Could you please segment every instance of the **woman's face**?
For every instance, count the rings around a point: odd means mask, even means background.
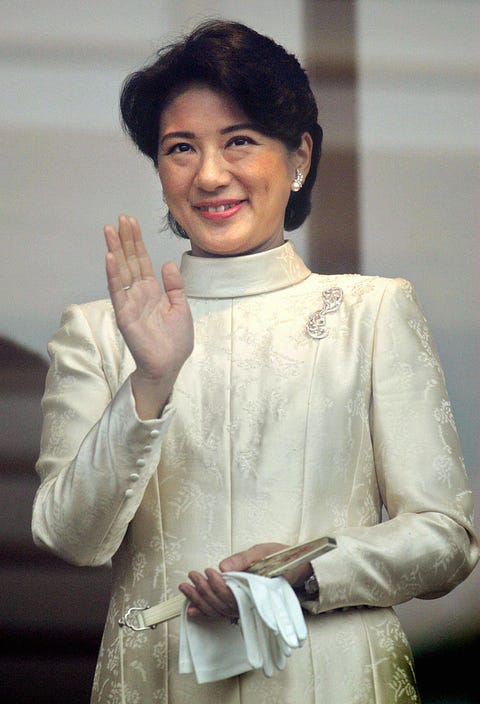
[[[279,246],[283,241],[283,226],[285,209],[289,198],[296,168],[300,168],[306,177],[309,168],[311,149],[311,136],[306,133],[298,150],[290,153],[281,141],[260,133],[233,100],[205,86],[195,84],[176,96],[163,112],[160,122],[158,169],[166,201],[170,211],[189,236],[193,254],[197,256],[229,256],[262,251]]]

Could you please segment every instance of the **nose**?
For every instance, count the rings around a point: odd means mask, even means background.
[[[195,178],[195,184],[200,190],[209,191],[214,191],[229,184],[231,176],[228,168],[228,164],[219,150],[209,151],[201,156],[197,171]]]

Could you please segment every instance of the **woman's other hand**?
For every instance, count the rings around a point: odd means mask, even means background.
[[[232,592],[223,579],[221,572],[232,572],[245,571],[252,563],[289,546],[277,543],[265,543],[256,545],[244,551],[232,555],[221,562],[219,566],[220,573],[213,569],[206,569],[204,575],[195,571],[190,572],[188,576],[192,583],[183,583],[179,586],[180,590],[191,602],[188,608],[188,616],[198,616],[202,615],[208,618],[216,619],[224,617],[231,619],[238,617],[236,601]],[[301,587],[312,573],[311,563],[307,563],[287,572],[282,575],[293,587]]]
[[[135,218],[122,215],[119,219],[118,229],[111,225],[105,226],[104,232],[108,250],[106,257],[106,269],[108,286],[118,326],[136,363],[136,369],[131,379],[138,415],[144,419],[158,417],[170,394],[179,371],[193,349],[193,324],[181,274],[175,263],[169,262],[162,266],[163,289],[155,275],[151,261],[143,242],[139,225]]]
[[[220,563],[219,568],[221,572],[234,571],[244,571],[253,563],[286,548],[291,547],[287,545],[273,542],[267,543],[257,544],[246,550],[235,554],[225,559]],[[294,588],[302,586],[307,579],[313,574],[310,562],[283,573],[282,575],[290,584]]]

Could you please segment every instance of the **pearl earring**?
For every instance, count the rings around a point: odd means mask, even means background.
[[[302,187],[304,180],[304,176],[302,172],[301,172],[299,168],[296,168],[296,172],[295,177],[291,185],[291,190],[294,192],[299,192]]]

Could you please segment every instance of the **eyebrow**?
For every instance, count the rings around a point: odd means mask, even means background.
[[[257,126],[253,123],[239,123],[227,127],[220,130],[220,134],[223,135],[229,134],[236,131],[248,129],[251,130],[259,131]],[[160,144],[163,144],[165,140],[172,139],[182,138],[187,139],[195,139],[195,133],[188,131],[174,131],[166,134],[160,139]]]
[[[231,133],[231,132],[248,129],[258,131],[258,127],[253,123],[239,123],[225,128],[220,131],[222,135]]]

